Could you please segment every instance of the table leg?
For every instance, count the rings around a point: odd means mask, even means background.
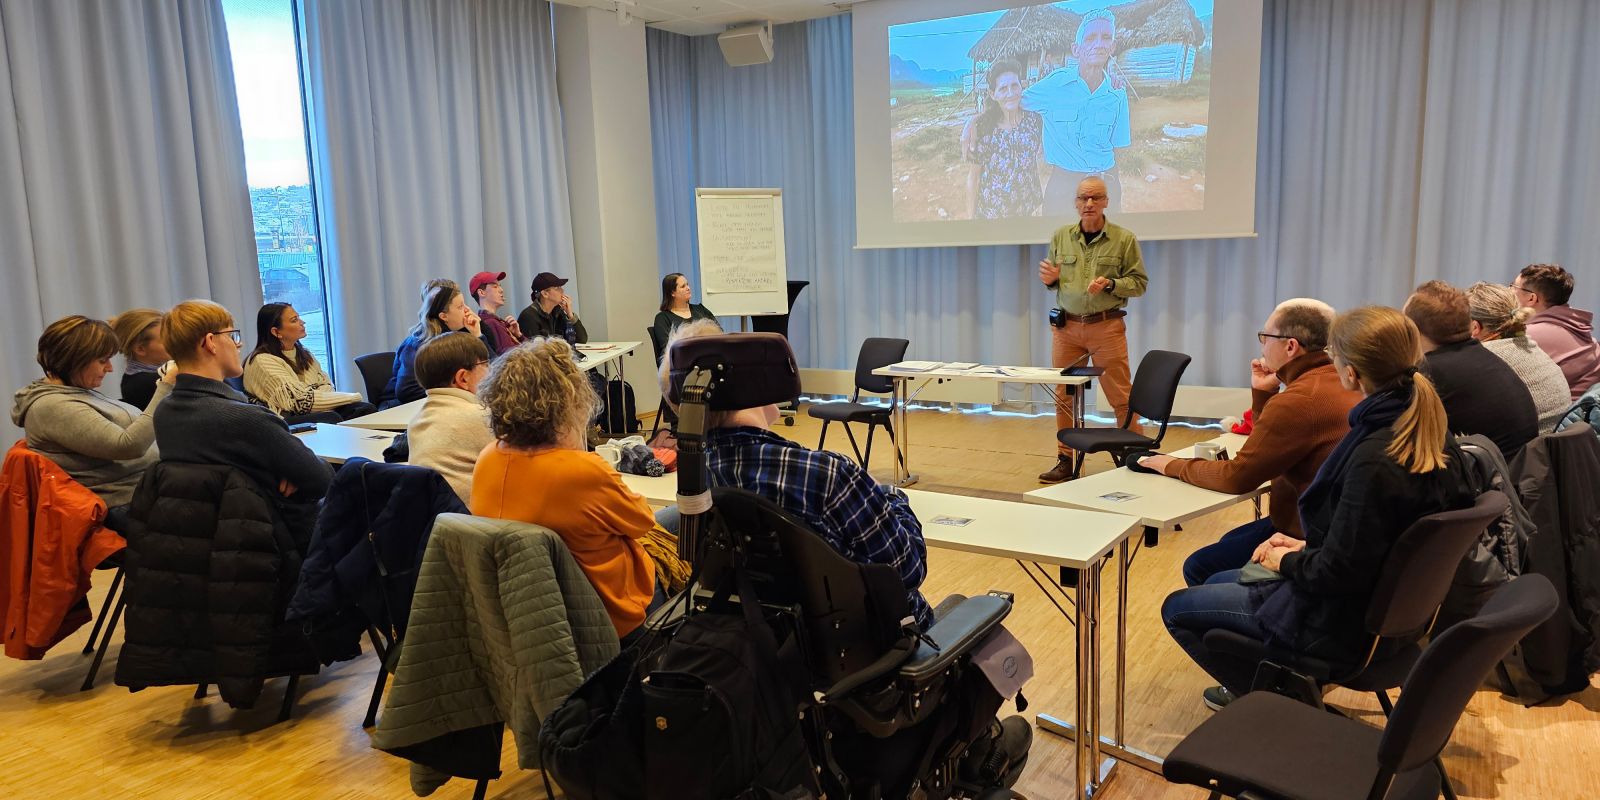
[[[1084,798],[1093,797],[1094,787],[1091,782],[1088,737],[1092,732],[1089,722],[1090,694],[1093,690],[1089,640],[1092,633],[1088,610],[1092,601],[1092,579],[1087,570],[1078,578],[1075,609],[1076,644],[1075,667],[1075,687],[1076,693],[1074,743],[1075,779],[1079,797]]]
[[[1127,627],[1127,607],[1130,560],[1130,549],[1128,541],[1125,537],[1119,545],[1118,558],[1118,598],[1117,621],[1116,672],[1116,720],[1114,734],[1114,742],[1120,746],[1126,745],[1125,730]]]
[[[1090,756],[1088,763],[1092,765],[1101,764],[1101,734],[1103,718],[1101,711],[1102,696],[1101,685],[1102,668],[1100,647],[1101,585],[1103,570],[1100,562],[1086,574],[1091,583],[1090,602],[1088,618],[1091,629],[1089,638],[1091,679],[1090,716]],[[1096,776],[1094,787],[1097,791],[1108,776]]]
[[[1091,384],[1089,381],[1076,386],[1074,390],[1074,414],[1076,427],[1081,428],[1086,427],[1086,395]]]
[[[1092,798],[1111,777],[1116,763],[1120,762],[1160,775],[1163,759],[1127,746],[1125,736],[1126,674],[1126,607],[1127,577],[1131,560],[1127,540],[1119,544],[1118,571],[1122,583],[1118,588],[1117,695],[1117,716],[1114,739],[1098,735],[1098,701],[1089,699],[1099,696],[1100,686],[1098,675],[1098,620],[1100,573],[1099,563],[1082,571],[1078,578],[1077,606],[1073,617],[1078,637],[1077,696],[1078,707],[1076,725],[1046,713],[1037,714],[1036,723],[1041,730],[1057,735],[1074,738],[1079,785],[1081,798]],[[1088,727],[1089,736],[1080,736],[1078,732]]]
[[[916,483],[917,479],[910,466],[910,452],[909,429],[907,408],[910,397],[908,378],[894,377],[892,383],[891,402],[893,406],[891,414],[895,427],[894,447],[897,451],[894,466],[894,486],[904,487]]]

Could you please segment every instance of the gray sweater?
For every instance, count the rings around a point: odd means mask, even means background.
[[[1539,431],[1544,434],[1552,431],[1570,405],[1571,392],[1565,375],[1559,365],[1533,341],[1524,335],[1511,338],[1491,340],[1483,343],[1486,348],[1506,362],[1528,387],[1536,407]]]
[[[284,420],[267,408],[248,403],[242,395],[224,383],[193,374],[180,374],[170,397],[155,413],[155,427],[163,461],[226,465],[241,469],[269,492],[276,493],[280,480],[287,480],[299,490],[292,498],[298,502],[324,497],[332,480],[332,470],[289,430]]]
[[[37,380],[15,393],[12,422],[25,430],[27,447],[56,462],[71,478],[97,494],[111,507],[128,504],[147,467],[159,460],[152,414],[173,389],[169,384],[158,382],[149,406],[145,411],[88,389],[56,385]]]

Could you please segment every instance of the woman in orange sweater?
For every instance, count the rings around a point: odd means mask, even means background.
[[[645,500],[627,488],[616,471],[601,456],[584,450],[586,432],[598,409],[599,399],[575,361],[571,347],[564,340],[539,338],[504,353],[480,385],[478,396],[488,408],[495,440],[484,449],[474,470],[470,506],[474,515],[522,521],[546,527],[558,533],[599,594],[620,637],[637,632],[657,594],[655,568],[640,542],[656,523]]]

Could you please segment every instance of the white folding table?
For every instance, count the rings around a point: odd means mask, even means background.
[[[1248,500],[1254,502],[1256,517],[1261,517],[1260,500],[1271,484],[1266,483],[1241,494],[1228,494],[1198,487],[1163,475],[1139,473],[1125,467],[1115,469],[1036,489],[1022,495],[1027,502],[1131,515],[1139,518],[1146,529],[1146,541],[1153,543],[1156,536],[1185,522]],[[1232,456],[1244,445],[1245,436],[1230,433],[1208,440],[1221,446]],[[1193,457],[1191,446],[1168,454],[1180,458]]]
[[[1063,375],[1061,369],[1045,367],[980,365],[960,369],[944,366],[929,369],[907,368],[905,364],[918,362],[901,362],[874,370],[871,374],[892,379],[891,412],[894,428],[893,442],[898,456],[894,461],[894,485],[905,487],[916,483],[917,477],[910,469],[909,434],[906,410],[909,404],[926,386],[948,380],[973,380],[997,383],[1012,383],[1058,387],[1074,387],[1073,396],[1074,416],[1081,427],[1084,417],[1087,392],[1093,377]],[[914,391],[910,391],[910,382],[923,381]]]
[[[351,458],[362,457],[381,463],[383,462],[383,452],[395,438],[396,433],[334,424],[317,424],[314,430],[295,434],[299,439],[320,458],[333,464],[342,464]]]
[[[1076,632],[1075,723],[1042,712],[1035,718],[1040,729],[1074,739],[1076,782],[1081,799],[1094,797],[1114,775],[1118,760],[1160,774],[1161,759],[1129,747],[1125,737],[1128,578],[1130,561],[1130,538],[1141,528],[1141,521],[1133,516],[904,489],[921,523],[927,545],[1028,562],[1047,564],[1078,572],[1071,620]],[[1100,612],[1102,570],[1115,549],[1119,577],[1116,618],[1115,679],[1116,713],[1111,737],[1102,735],[1101,705]]]

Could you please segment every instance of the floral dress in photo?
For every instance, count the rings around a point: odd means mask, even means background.
[[[1018,125],[1008,130],[999,125],[976,141],[971,157],[972,163],[980,166],[975,218],[992,219],[1037,215],[1043,200],[1039,175],[1038,160],[1042,144],[1043,119],[1037,112],[1024,111]]]

